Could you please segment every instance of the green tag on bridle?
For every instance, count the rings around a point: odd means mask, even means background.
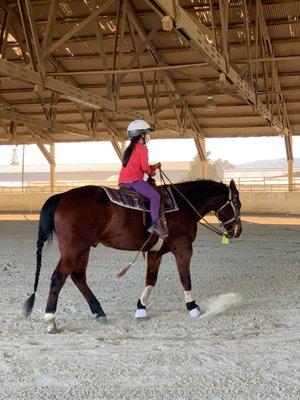
[[[223,234],[222,236],[221,243],[223,245],[227,245],[229,244],[229,240],[227,235]]]

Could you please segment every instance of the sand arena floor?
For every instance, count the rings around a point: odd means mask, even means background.
[[[1,217],[0,224],[0,286],[1,299],[0,328],[0,399],[60,399],[105,399],[109,400],[162,399],[240,400],[249,399],[299,399],[299,382],[297,376],[296,348],[299,336],[297,329],[297,302],[299,283],[300,245],[300,218],[256,217],[245,217],[242,237],[227,246],[221,246],[219,237],[199,227],[191,267],[194,294],[199,304],[206,309],[217,296],[232,292],[243,298],[222,313],[205,318],[191,319],[186,312],[173,255],[167,255],[163,259],[157,284],[150,298],[149,309],[151,313],[151,320],[138,323],[134,320],[135,304],[142,290],[145,272],[145,264],[142,257],[122,280],[116,280],[116,273],[128,263],[133,253],[116,251],[101,246],[92,250],[88,270],[89,283],[107,313],[108,325],[99,324],[92,316],[84,299],[69,279],[61,292],[58,307],[57,322],[63,333],[53,335],[43,334],[43,314],[49,287],[50,277],[58,258],[57,242],[43,251],[43,264],[35,308],[31,317],[27,320],[22,317],[22,303],[32,291],[35,271],[35,248],[37,225],[34,217],[27,216],[25,221],[17,221],[18,217]]]

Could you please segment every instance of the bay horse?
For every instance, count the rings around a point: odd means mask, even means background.
[[[44,317],[47,332],[52,333],[57,332],[55,316],[59,294],[66,280],[70,275],[72,280],[86,299],[92,313],[101,320],[105,321],[106,316],[99,302],[89,287],[86,280],[86,271],[91,246],[96,247],[99,243],[115,249],[136,251],[140,249],[150,235],[147,231],[151,216],[147,215],[147,225],[143,225],[143,213],[137,210],[125,208],[110,201],[103,187],[89,185],[77,188],[50,197],[43,206],[40,213],[36,259],[36,272],[34,286],[34,293],[29,297],[24,306],[24,312],[26,316],[30,314],[34,304],[41,266],[42,250],[45,242],[52,239],[53,230],[57,237],[60,254],[60,259],[52,275],[49,294]],[[174,254],[180,278],[183,288],[187,310],[192,317],[196,317],[200,314],[200,310],[191,293],[190,261],[192,254],[192,244],[196,236],[199,215],[204,216],[213,210],[226,230],[229,238],[238,238],[242,231],[240,216],[241,203],[239,199],[239,194],[233,179],[228,185],[210,180],[199,180],[174,184],[172,191],[179,210],[165,214],[169,231],[169,237],[165,238],[159,250],[151,250],[158,241],[158,237],[154,233],[143,250],[147,253],[147,269],[144,290],[137,303],[135,318],[144,318],[148,316],[146,308],[150,293],[156,282],[160,264],[163,255],[169,252]],[[193,205],[194,211],[187,202],[186,198]],[[182,197],[179,192],[187,198]]]

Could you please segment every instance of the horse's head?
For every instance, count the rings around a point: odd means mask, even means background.
[[[234,180],[232,179],[228,188],[228,197],[227,201],[218,208],[215,213],[222,226],[227,230],[228,236],[230,238],[238,238],[242,231],[242,227],[241,223],[240,216],[241,203],[239,197],[239,193],[236,187]]]

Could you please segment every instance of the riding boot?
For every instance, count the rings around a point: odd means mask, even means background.
[[[148,227],[148,232],[152,234],[154,232],[155,224],[156,221],[154,220],[153,219],[149,228]]]
[[[169,235],[169,234],[166,222],[164,218],[160,218],[158,219],[152,222],[152,223],[148,230],[149,233],[154,233],[158,236],[164,239],[165,238]]]

